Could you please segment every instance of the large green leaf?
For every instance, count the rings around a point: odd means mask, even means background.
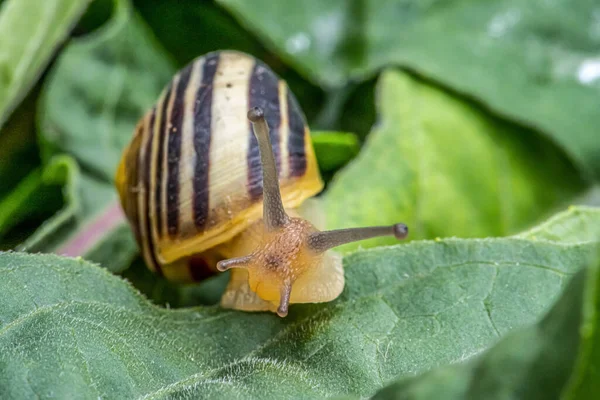
[[[324,85],[340,85],[349,80],[371,76],[384,65],[395,64],[405,66],[461,92],[477,98],[499,113],[540,129],[562,146],[583,170],[596,178],[600,178],[600,143],[597,139],[597,131],[600,121],[597,105],[600,101],[600,33],[596,0],[519,1],[515,0],[473,1],[420,2],[413,0],[348,0],[287,2],[268,0],[217,0],[244,24],[257,33],[281,55],[314,80]]]
[[[554,146],[528,132],[493,118],[469,104],[397,70],[388,70],[380,77],[377,99],[379,122],[369,136],[360,154],[334,180],[325,196],[327,225],[332,228],[378,224],[384,225],[402,221],[409,225],[411,239],[457,236],[462,237],[502,236],[513,233],[537,222],[583,189],[584,185],[571,165]],[[362,242],[363,247],[395,241],[386,238]],[[349,244],[345,249],[357,247]]]
[[[340,298],[332,303],[291,307],[290,315],[284,320],[272,314],[227,311],[216,307],[199,307],[182,310],[166,310],[151,305],[122,280],[87,262],[48,255],[0,253],[0,293],[0,366],[0,393],[6,398],[50,397],[67,398],[230,398],[234,397],[255,398],[320,398],[341,394],[370,395],[391,379],[411,375],[474,356],[496,342],[501,335],[533,322],[547,310],[571,277],[596,254],[599,237],[581,237],[576,241],[564,243],[518,238],[484,239],[453,239],[409,244],[358,252],[345,258],[347,285]],[[600,210],[590,210],[590,218],[600,224]],[[572,213],[560,217],[568,221]]]
[[[90,0],[48,0],[41,2],[37,0],[8,0],[1,5],[0,12],[0,126],[5,122],[8,116],[25,96],[48,63],[55,50],[62,42],[89,4]]]
[[[373,399],[450,399],[519,399],[542,400],[563,398],[568,399],[594,399],[600,389],[598,347],[600,343],[600,330],[598,325],[600,321],[600,277],[597,260],[591,266],[578,272],[554,307],[539,323],[508,335],[489,351],[469,363],[438,369],[415,378],[404,379],[378,392]]]

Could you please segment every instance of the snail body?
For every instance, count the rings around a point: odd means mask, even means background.
[[[129,145],[125,148],[115,179],[121,202],[145,261],[150,269],[170,280],[185,282],[198,281],[232,267],[230,281],[221,301],[223,307],[252,311],[270,310],[286,316],[289,303],[323,302],[335,299],[345,286],[340,257],[327,250],[342,237],[347,241],[394,233],[392,227],[362,228],[330,232],[320,232],[295,211],[306,200],[321,191],[323,186],[305,118],[296,100],[284,81],[278,78],[269,67],[249,55],[233,51],[219,51],[197,58],[175,75],[156,103],[138,123]]]

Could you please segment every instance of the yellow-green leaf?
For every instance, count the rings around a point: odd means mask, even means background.
[[[464,101],[398,70],[387,70],[379,79],[377,100],[379,119],[360,153],[334,180],[325,196],[327,224],[331,229],[351,226],[384,225],[401,221],[408,224],[411,239],[457,236],[462,237],[504,236],[525,229],[553,212],[585,187],[568,160],[551,144],[521,129],[492,117]],[[395,243],[394,239],[385,238],[362,242],[363,246]],[[354,248],[358,245],[348,245],[346,249]]]

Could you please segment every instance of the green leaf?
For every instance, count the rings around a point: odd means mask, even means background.
[[[135,241],[122,213],[115,190],[112,185],[81,172],[75,161],[70,156],[55,156],[43,173],[46,184],[63,185],[65,206],[38,228],[39,229],[20,246],[20,250],[31,252],[53,252],[69,256],[85,256],[88,260],[98,262],[113,272],[120,272],[128,267],[137,252]]]
[[[60,207],[60,199],[59,190],[54,187],[47,187],[43,184],[38,150],[35,144],[35,134],[33,120],[34,111],[33,102],[36,96],[31,95],[11,116],[0,132],[0,247],[12,247],[31,232],[25,225],[36,225],[51,213]]]
[[[92,172],[106,182],[112,182],[123,148],[129,141],[137,122],[156,100],[159,94],[174,72],[174,67],[138,16],[134,14],[128,1],[118,0],[113,19],[94,34],[72,41],[61,55],[52,71],[43,92],[40,106],[39,127],[44,142],[43,153],[47,159],[53,154],[65,152],[73,155],[83,168]]]
[[[377,100],[380,121],[371,133],[358,157],[336,176],[325,196],[327,224],[331,229],[352,226],[385,225],[402,221],[409,226],[411,239],[457,236],[462,237],[502,236],[514,233],[536,223],[583,189],[584,185],[571,165],[555,147],[526,131],[493,118],[469,104],[397,70],[388,70],[380,77]],[[392,237],[361,242],[365,246],[395,243]],[[354,248],[358,245],[347,245],[345,249]]]
[[[356,135],[351,133],[341,132],[315,131],[311,136],[316,155],[321,172],[331,172],[337,170],[342,167],[359,153],[360,149],[360,144]]]
[[[17,187],[0,201],[0,240],[11,228],[28,218],[33,218],[36,216],[44,216],[60,203],[56,196],[57,192],[56,187],[44,184],[40,169],[36,169],[21,181]]]
[[[36,137],[34,124],[35,106],[38,91],[34,90],[13,113],[2,127],[0,131],[0,180],[2,183],[0,186],[0,198],[4,197],[16,187],[20,181],[35,169],[40,166],[40,161],[37,148],[35,142]]]
[[[266,313],[247,313],[223,310],[218,307],[198,307],[182,310],[167,310],[151,305],[122,280],[87,262],[48,255],[0,253],[0,292],[6,294],[0,297],[0,391],[8,398],[50,397],[65,398],[234,398],[319,398],[347,394],[367,397],[391,379],[413,375],[441,365],[462,361],[478,354],[498,341],[498,337],[533,322],[546,312],[574,273],[585,266],[597,251],[599,237],[581,237],[575,242],[559,243],[519,238],[479,239],[452,239],[409,244],[358,252],[344,258],[347,285],[340,298],[330,304],[294,305],[285,319]],[[600,224],[600,210],[590,210],[590,218]]]
[[[38,83],[6,120],[0,131],[0,249],[7,249],[12,248],[32,233],[38,225],[60,208],[60,188],[44,185],[41,172],[42,168],[36,139],[35,124],[36,105],[42,83]]]
[[[35,123],[35,106],[39,93],[39,84],[34,88],[10,116],[0,131],[0,249],[12,248],[29,235],[45,219],[60,207],[60,189],[43,185],[41,174],[41,162],[36,142]]]
[[[579,341],[579,346],[577,354],[577,363],[569,380],[569,384],[563,393],[565,399],[591,399],[595,397],[600,390],[600,327],[598,326],[600,321],[600,294],[598,293],[600,284],[599,280],[598,267],[590,270],[586,277],[585,287],[582,290],[585,297],[584,302],[581,308],[581,314],[582,323],[578,325],[574,324],[570,325],[571,329],[580,328],[576,334]],[[573,308],[568,311],[572,312]]]
[[[583,171],[596,178],[600,178],[600,144],[596,134],[600,119],[596,106],[600,101],[599,60],[600,36],[597,19],[597,0],[520,1],[506,0],[482,2],[473,1],[425,2],[398,0],[337,0],[325,2],[318,0],[291,3],[266,0],[217,0],[243,24],[263,38],[265,42],[306,75],[322,85],[338,86],[348,81],[370,77],[379,69],[390,64],[404,66],[457,91],[479,99],[496,112],[541,130],[564,149]]]
[[[592,206],[596,207],[600,206],[600,185],[596,184],[589,187],[586,191],[582,193],[573,200],[573,205]]]
[[[600,389],[598,348],[600,341],[600,332],[598,328],[600,307],[600,278],[598,262],[594,261],[591,266],[580,271],[574,277],[559,300],[548,314],[537,324],[510,334],[483,355],[465,364],[441,368],[417,377],[400,380],[377,393],[373,399],[477,399],[552,399],[556,398],[573,399],[594,398]]]
[[[29,208],[27,202],[32,199],[35,193],[41,185],[41,174],[39,170],[36,170],[24,179],[16,189],[0,200],[0,237],[16,223],[17,223],[20,218],[14,214],[17,214],[25,213]]]
[[[568,211],[556,215],[536,227],[515,236],[535,240],[546,240],[558,242],[566,242],[575,243],[587,240],[593,237],[600,237],[600,225],[595,223],[596,208],[578,207],[570,207]]]
[[[48,0],[41,2],[34,0],[8,0],[1,5],[0,14],[0,126],[4,123],[10,114],[31,88],[50,60],[55,50],[63,41],[89,4],[90,0]]]

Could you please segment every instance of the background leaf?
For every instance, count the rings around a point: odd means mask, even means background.
[[[462,101],[405,73],[388,69],[380,78],[377,98],[379,121],[358,157],[335,178],[325,196],[327,224],[331,229],[349,226],[385,225],[403,221],[409,226],[411,239],[457,236],[462,237],[502,236],[517,232],[545,217],[585,187],[568,161],[550,144],[521,129],[498,120]],[[380,238],[360,243],[365,247],[394,242],[394,238]],[[357,243],[343,247],[347,249],[357,248]]]
[[[355,134],[346,132],[320,131],[313,131],[311,134],[312,141],[322,178],[325,182],[326,186],[322,194],[327,190],[327,185],[337,171],[341,169],[359,153],[361,145],[358,138]],[[312,223],[318,223],[314,219]],[[316,207],[323,207],[319,205]]]
[[[541,224],[516,236],[536,240],[546,240],[558,242],[570,242],[574,243],[584,241],[592,237],[600,237],[600,225],[594,223],[597,208],[581,207],[570,207],[567,212],[557,214]]]
[[[36,169],[23,179],[17,187],[0,201],[0,239],[13,228],[25,219],[46,216],[48,212],[51,212],[55,204],[60,204],[60,197],[58,188],[52,185],[45,185],[41,169]]]
[[[31,234],[39,225],[61,206],[60,188],[53,186],[45,186],[42,179],[42,167],[37,144],[34,120],[36,105],[40,84],[38,84],[21,103],[8,119],[0,131],[0,248],[11,248]]]
[[[60,45],[88,5],[91,0],[49,0],[41,2],[34,0],[8,0],[2,3],[0,13],[0,126],[5,122],[8,116],[25,96],[49,61],[56,47]]]
[[[596,0],[521,1],[507,0],[480,2],[453,1],[444,3],[395,0],[338,0],[326,2],[311,0],[293,4],[263,0],[249,2],[242,0],[216,0],[237,17],[240,22],[259,35],[283,57],[316,82],[328,86],[340,86],[353,79],[364,79],[388,64],[401,65],[459,92],[478,99],[493,110],[512,119],[541,130],[564,149],[580,168],[590,176],[600,179],[600,145],[596,133],[600,120],[596,107],[600,99],[600,63],[599,59],[600,35]]]
[[[128,2],[122,0],[117,3],[114,18],[99,31],[73,42],[62,54],[50,75],[42,96],[39,120],[39,129],[44,140],[43,154],[47,157],[58,152],[66,152],[74,156],[80,165],[106,182],[111,182],[123,148],[130,139],[135,125],[148,108],[156,101],[158,95],[174,73],[174,68],[162,50],[154,41],[141,20],[135,15]],[[78,71],[87,71],[83,75]]]
[[[357,136],[351,133],[342,132],[317,131],[312,133],[312,140],[316,155],[319,161],[319,167],[321,171],[326,172],[336,171],[342,167],[359,153],[360,149],[360,145]]]
[[[282,398],[301,394],[308,399],[343,394],[370,395],[389,380],[422,372],[437,366],[460,361],[479,353],[497,341],[498,336],[530,323],[546,312],[572,274],[587,264],[596,251],[599,237],[589,237],[572,244],[509,238],[460,240],[454,239],[409,244],[354,253],[344,259],[348,285],[340,298],[332,303],[291,307],[290,317],[283,319],[271,314],[227,311],[214,307],[200,307],[184,310],[164,310],[151,305],[120,279],[87,262],[48,255],[0,253],[0,290],[7,295],[0,298],[0,385],[6,397],[99,397],[130,397],[161,398],[186,397],[229,398],[233,397]],[[600,212],[596,211],[592,218],[600,223]]]
[[[63,186],[65,206],[51,218],[41,225],[35,233],[19,246],[20,250],[32,252],[53,252],[69,256],[84,255],[88,260],[100,262],[112,272],[120,272],[127,268],[137,253],[137,248],[131,231],[125,221],[114,189],[112,185],[82,173],[77,164],[71,157],[63,155],[54,157],[44,172],[44,181]]]
[[[35,141],[35,132],[33,118],[35,111],[36,90],[20,105],[6,122],[0,131],[0,180],[2,181],[0,185],[0,198],[4,197],[16,187],[22,179],[26,177],[31,171],[40,166],[40,161],[37,147]]]

